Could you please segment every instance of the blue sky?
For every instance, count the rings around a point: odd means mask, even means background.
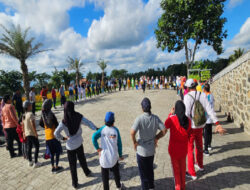
[[[59,69],[67,68],[67,64],[66,60],[68,56],[75,57],[80,57],[85,64],[85,72],[101,72],[96,63],[98,59],[104,59],[110,62],[107,69],[108,73],[113,69],[126,69],[130,72],[145,70],[149,68],[166,67],[169,65],[179,63],[185,61],[184,51],[167,53],[156,48],[156,43],[154,32],[158,19],[161,15],[160,0],[58,0],[0,0],[0,23],[7,27],[12,24],[19,24],[24,28],[31,27],[30,36],[34,36],[39,41],[43,41],[44,47],[55,50],[38,55],[27,61],[29,70],[35,70],[39,72],[52,72],[55,65]],[[224,53],[219,57],[228,57],[235,49],[240,47],[250,50],[250,0],[227,0],[225,4],[225,11],[223,16],[227,18],[225,28],[228,32],[228,37],[223,41]],[[212,48],[202,44],[196,54],[196,60],[205,59],[209,58],[214,60],[218,57]],[[18,61],[12,58],[0,55],[0,69],[8,70],[19,69],[19,65]]]

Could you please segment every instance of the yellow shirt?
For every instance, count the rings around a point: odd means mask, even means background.
[[[48,128],[45,124],[45,140],[51,140],[55,138],[54,134],[55,128],[55,126],[51,127],[53,128]]]
[[[196,88],[197,91],[202,92],[202,88],[201,85],[198,85]]]

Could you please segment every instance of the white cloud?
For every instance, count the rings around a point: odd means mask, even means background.
[[[156,22],[161,13],[159,5],[160,5],[160,0],[150,0],[146,5],[140,0],[110,0],[101,5],[104,6],[104,16],[98,20],[94,20],[91,25],[88,32],[88,40],[91,48],[96,49],[101,49],[122,48],[140,44],[149,34],[149,28],[152,24]]]
[[[228,4],[229,9],[230,8],[233,8],[237,6],[243,2],[245,0],[230,0]]]

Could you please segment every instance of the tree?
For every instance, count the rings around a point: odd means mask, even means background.
[[[76,75],[76,84],[79,85],[79,80],[81,76],[82,79],[81,69],[82,71],[84,63],[80,61],[80,58],[76,58],[74,59],[70,57],[68,57],[67,61],[69,64],[69,68],[70,70],[74,70]]]
[[[166,48],[168,52],[174,51],[177,52],[185,48],[185,55],[186,59],[187,69],[189,68],[190,63],[193,64],[195,57],[196,51],[201,43],[204,42],[208,45],[213,47],[214,51],[218,54],[221,54],[223,51],[222,44],[223,38],[227,38],[227,30],[223,31],[223,27],[227,19],[222,17],[224,5],[225,0],[162,0],[161,5],[163,12],[162,16],[158,19],[158,27],[155,31],[157,42],[157,47],[162,49],[164,51]],[[188,47],[188,42],[194,43],[193,48]]]
[[[124,69],[116,70],[115,68],[113,71],[112,69],[111,76],[111,77],[118,78],[125,78],[127,74],[128,71]]]
[[[97,61],[98,66],[99,66],[102,71],[102,86],[103,88],[104,80],[104,73],[107,66],[107,63],[109,62],[102,60],[104,59],[99,59],[101,60]]]
[[[46,73],[40,73],[36,75],[37,82],[35,86],[37,87],[35,88],[42,89],[42,87],[48,85],[48,82],[51,77],[51,76]]]
[[[235,50],[234,49],[234,54],[232,54],[229,58],[229,60],[230,64],[236,60],[244,54],[245,50],[243,49],[239,48]]]
[[[63,81],[66,89],[68,89],[68,85],[69,86],[72,79],[72,75],[71,77],[70,75],[64,68],[63,71],[60,71],[59,74]]]
[[[48,50],[43,50],[39,49],[44,45],[42,43],[38,43],[34,44],[33,43],[35,39],[34,37],[28,38],[28,33],[30,28],[28,28],[23,31],[20,26],[21,25],[15,26],[13,25],[11,29],[10,30],[1,25],[5,32],[5,34],[2,34],[2,38],[0,40],[0,53],[8,55],[17,59],[20,61],[21,68],[23,80],[23,82],[26,98],[29,99],[29,94],[30,84],[28,74],[28,68],[26,62],[27,59],[37,54],[43,52]]]
[[[22,85],[22,74],[20,72],[16,71],[12,71],[8,72],[6,71],[0,70],[0,95],[3,96],[6,94],[8,94],[12,95],[16,90],[21,89]]]
[[[50,81],[51,85],[57,89],[59,89],[61,85],[62,79],[56,67],[55,68],[55,69],[52,73],[52,75],[50,79]]]

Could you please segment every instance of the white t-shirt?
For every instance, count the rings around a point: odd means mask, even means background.
[[[35,102],[35,92],[31,91],[30,90],[29,96],[30,100],[32,103]]]

